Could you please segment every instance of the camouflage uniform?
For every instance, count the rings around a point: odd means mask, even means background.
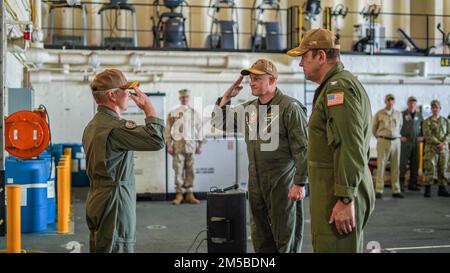
[[[196,149],[200,147],[204,143],[201,131],[202,126],[200,117],[196,111],[192,107],[181,105],[169,113],[167,120],[166,133],[166,143],[167,147],[173,147],[174,151],[173,160],[173,167],[175,174],[175,188],[177,193],[192,192],[193,190],[193,183],[195,175],[194,166]]]
[[[439,185],[446,186],[448,182],[445,171],[447,168],[449,152],[448,144],[450,141],[450,122],[446,118],[441,116],[437,119],[432,116],[423,121],[423,132],[425,140],[424,159],[425,181],[425,185],[431,185],[434,178],[437,175]],[[443,150],[439,151],[436,145],[440,143],[444,143],[445,147]]]

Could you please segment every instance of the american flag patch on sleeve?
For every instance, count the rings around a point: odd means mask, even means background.
[[[344,92],[339,92],[337,93],[327,94],[327,107],[338,105],[340,105],[344,103]]]

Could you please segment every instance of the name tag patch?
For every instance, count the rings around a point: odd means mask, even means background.
[[[327,107],[339,105],[342,105],[344,102],[344,92],[336,92],[338,93],[328,94],[327,97]]]

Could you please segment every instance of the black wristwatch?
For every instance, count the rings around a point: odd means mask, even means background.
[[[346,205],[351,203],[352,202],[352,198],[348,197],[340,197],[340,201],[345,204],[346,204]]]

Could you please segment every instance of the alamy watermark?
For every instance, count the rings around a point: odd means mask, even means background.
[[[180,140],[190,141],[203,140],[205,135],[212,135],[217,134],[217,130],[222,131],[227,135],[232,135],[236,133],[240,136],[245,137],[246,141],[259,141],[261,151],[273,151],[278,149],[280,136],[280,112],[279,105],[267,105],[243,104],[232,107],[221,108],[217,105],[212,104],[204,106],[202,97],[193,97],[192,108],[182,107],[178,107],[174,110],[170,112],[169,117],[174,119],[171,136],[175,141]]]

